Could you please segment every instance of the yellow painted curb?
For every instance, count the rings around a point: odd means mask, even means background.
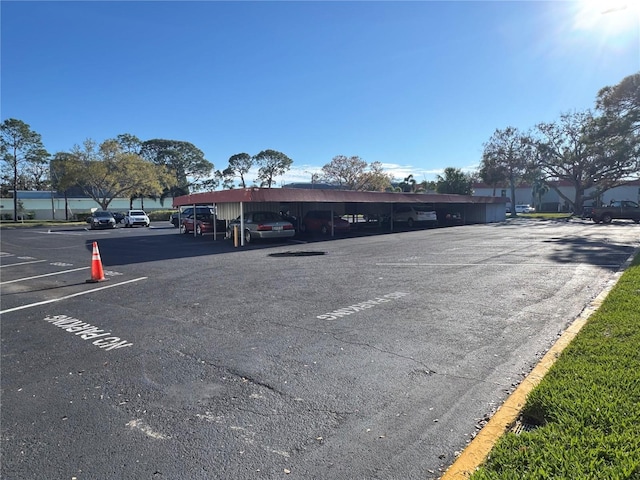
[[[614,285],[621,272],[619,272],[614,279],[581,313],[565,331],[547,353],[507,399],[478,434],[461,453],[456,460],[444,473],[439,480],[459,480],[468,479],[484,461],[497,441],[516,421],[528,395],[540,382],[557,359],[561,353],[575,337],[585,324],[590,316],[598,309]]]

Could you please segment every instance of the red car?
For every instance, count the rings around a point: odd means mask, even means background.
[[[331,211],[327,210],[314,210],[306,213],[301,224],[301,231],[306,232],[318,232],[326,235],[332,231],[332,226],[335,233],[343,232],[347,232],[350,230],[350,226],[349,222],[334,214],[332,219]]]
[[[196,217],[195,228],[196,234],[201,235],[205,233],[213,233],[213,215],[206,213],[198,213]],[[183,218],[180,227],[180,232],[186,234],[192,233],[194,230],[194,223],[193,214]],[[218,223],[217,228],[217,232],[224,232],[226,226],[224,220],[217,220]]]

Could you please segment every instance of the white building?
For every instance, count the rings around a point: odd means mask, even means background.
[[[640,180],[634,180],[625,185],[616,187],[606,191],[600,197],[600,204],[607,204],[612,200],[630,200],[640,204]],[[542,197],[541,206],[540,210],[544,212],[556,212],[569,211],[570,208],[554,189],[550,188],[548,192]],[[510,199],[511,193],[510,187],[506,186],[493,187],[483,183],[478,183],[474,185],[474,195],[483,196],[493,196],[504,197]],[[538,208],[538,199],[534,198],[531,185],[523,184],[516,188],[515,195],[516,204],[529,204]],[[556,182],[560,191],[566,196],[572,200],[575,196],[575,190],[573,186],[566,181]],[[594,204],[594,200],[586,200],[585,206]],[[586,193],[588,194],[592,193],[594,189],[588,189]],[[506,204],[510,206],[510,201]]]
[[[65,200],[64,196],[54,191],[23,191],[19,190],[16,195],[21,208],[17,215],[40,220],[58,220],[73,219],[75,214],[86,214],[96,209],[101,209],[100,205],[94,200],[89,197],[69,196],[66,202],[68,209],[68,215],[65,214]],[[155,210],[172,210],[173,197],[167,197],[162,202],[148,198],[136,198],[131,206],[135,209],[143,209],[148,213]],[[13,220],[14,198],[0,198],[0,219]],[[109,211],[122,212],[130,209],[130,198],[115,198],[109,205]]]

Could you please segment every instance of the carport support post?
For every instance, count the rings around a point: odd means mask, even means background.
[[[240,236],[241,240],[240,245],[243,246],[245,245],[244,231],[244,217],[243,206],[243,202],[240,202]]]
[[[217,206],[215,203],[213,206],[213,238],[214,242],[216,240],[217,232]]]
[[[331,209],[331,220],[330,218],[331,226],[331,236],[333,237],[335,236],[334,227],[334,222],[335,224],[334,217],[334,208],[332,204]]]
[[[194,239],[197,235],[196,234],[197,227],[196,229],[197,221],[197,217],[196,204],[193,204],[193,233]]]

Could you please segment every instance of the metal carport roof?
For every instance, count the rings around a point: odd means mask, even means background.
[[[197,193],[174,198],[172,206],[177,207],[198,204],[202,205],[228,203],[302,202],[331,203],[444,203],[467,204],[489,204],[504,203],[508,200],[502,197],[472,196],[449,194],[400,193],[390,192],[369,192],[341,190],[306,189],[288,188],[254,188],[236,189]]]

